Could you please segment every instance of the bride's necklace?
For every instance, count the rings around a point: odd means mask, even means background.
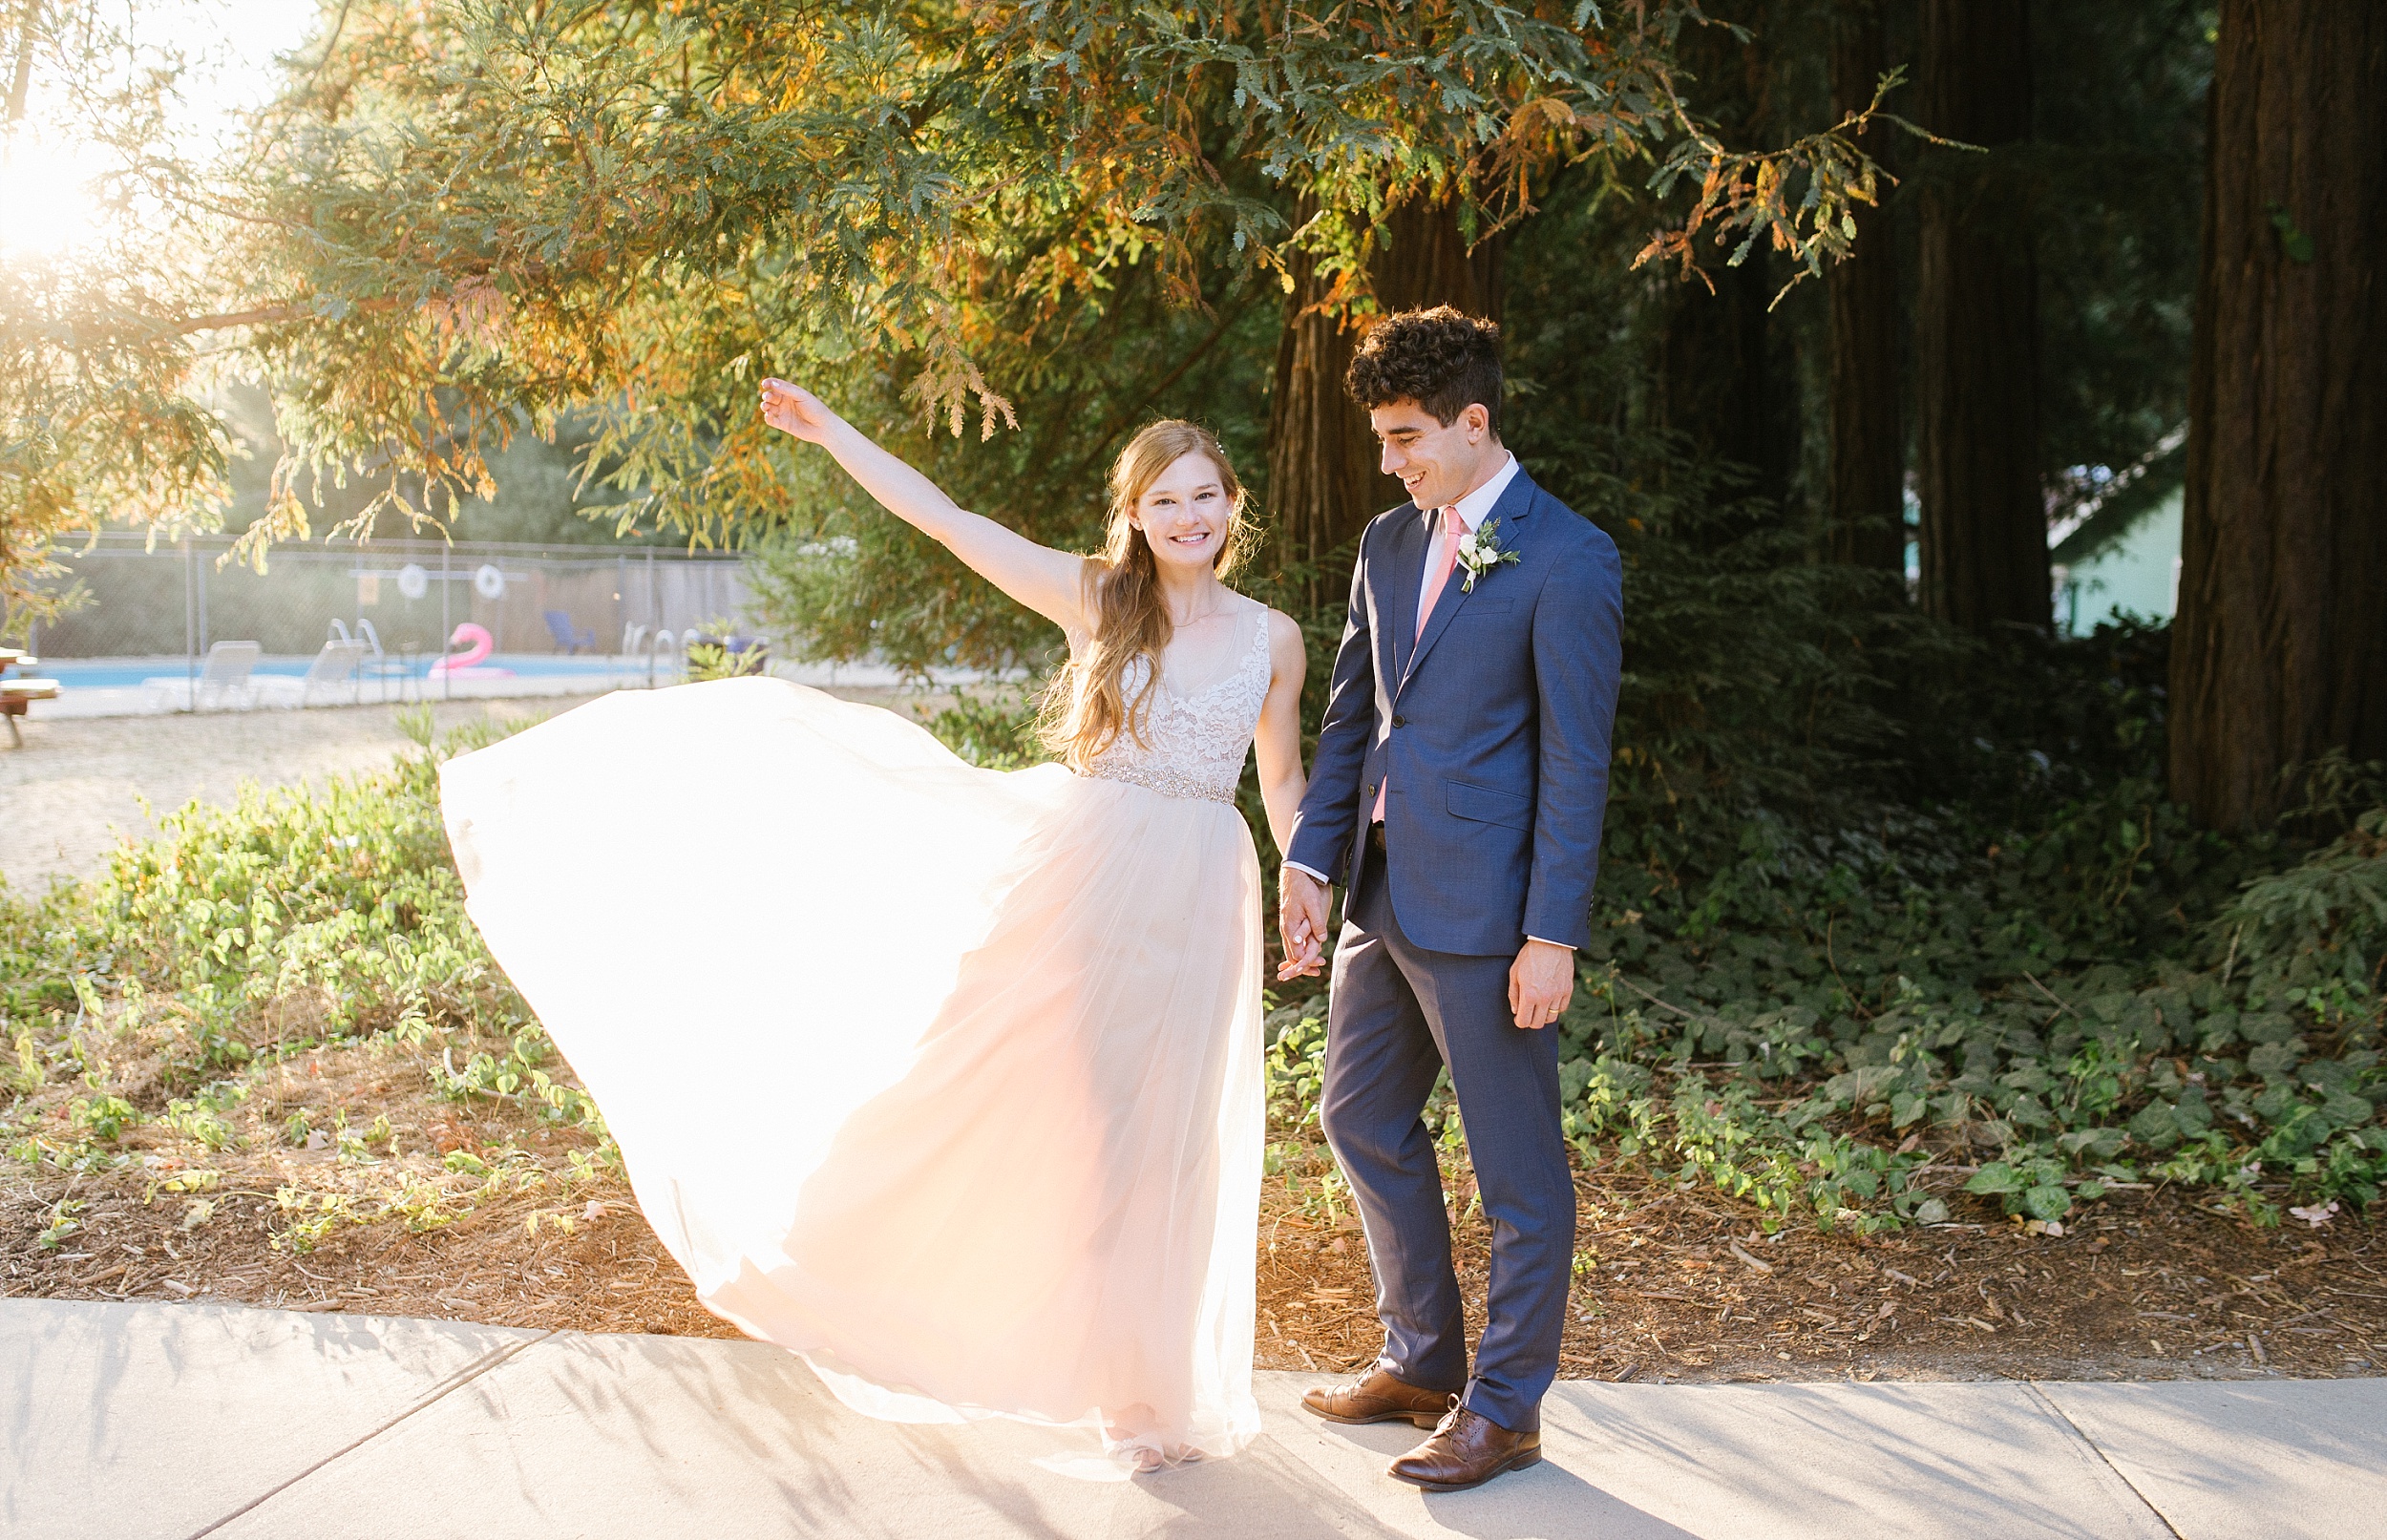
[[[1193,615],[1181,620],[1172,616],[1171,621],[1172,629],[1183,629],[1210,619],[1216,618],[1226,613],[1229,606],[1221,602],[1198,614]]]

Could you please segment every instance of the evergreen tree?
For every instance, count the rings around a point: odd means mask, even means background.
[[[2387,759],[2387,9],[2322,0],[2228,0],[2222,8],[2212,93],[2204,249],[2198,283],[2180,601],[2172,655],[2170,735],[2172,791],[2210,826],[2236,831],[2265,822],[2296,799],[2285,774],[2338,750],[2360,760]]]
[[[2016,218],[2017,153],[2032,133],[2032,62],[2028,0],[1923,0],[1917,77],[1917,116],[1931,132],[1992,154],[1934,145],[1921,171],[1915,353],[1921,528],[1921,601],[1925,612],[1982,633],[2004,622],[2044,626],[2050,618],[2051,595],[2040,457],[2038,270],[2033,228]]]

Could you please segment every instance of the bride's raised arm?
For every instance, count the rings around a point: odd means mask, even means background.
[[[849,475],[893,514],[920,529],[1011,598],[1075,635],[1088,629],[1081,584],[1086,559],[1038,544],[998,522],[961,509],[928,478],[849,424],[807,390],[772,377],[762,382],[763,413],[769,425],[827,449]]]

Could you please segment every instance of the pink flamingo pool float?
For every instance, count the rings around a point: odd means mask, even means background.
[[[511,678],[514,671],[501,667],[479,666],[494,651],[494,638],[491,632],[475,622],[463,622],[456,626],[449,640],[450,646],[463,645],[464,651],[447,653],[431,665],[429,672],[433,678]]]

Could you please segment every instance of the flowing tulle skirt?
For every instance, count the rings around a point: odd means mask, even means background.
[[[608,1120],[644,1213],[710,1308],[747,1332],[802,1354],[850,1406],[901,1422],[1003,1416],[1071,1430],[1053,1445],[1098,1454],[1100,1472],[1235,1451],[1257,1430],[1251,1387],[1255,1232],[1262,1138],[1257,864],[1235,809],[1045,767],[1005,774],[971,768],[903,718],[775,680],[750,679],[610,696],[443,767],[443,804],[472,916]]]

